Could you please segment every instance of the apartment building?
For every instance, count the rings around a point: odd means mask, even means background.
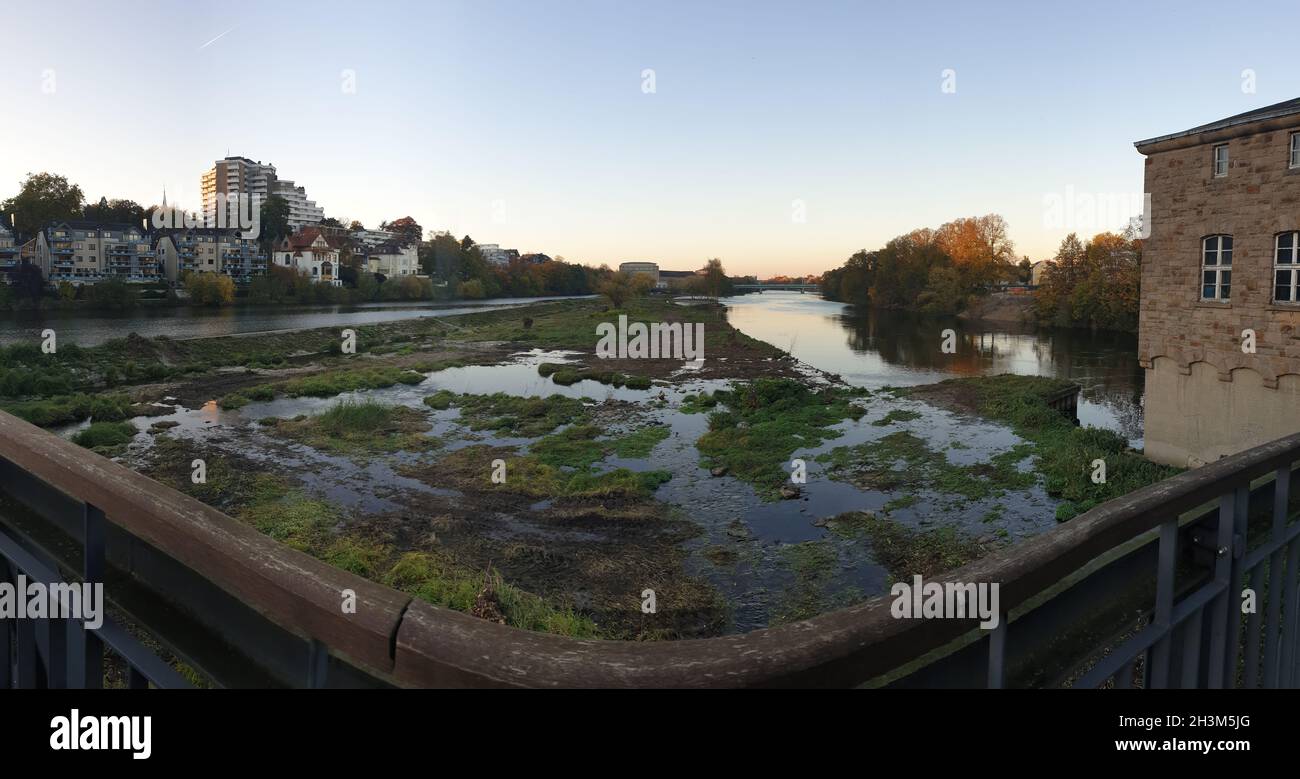
[[[268,259],[255,240],[241,238],[237,230],[195,229],[172,231],[161,236],[156,245],[156,252],[165,278],[172,283],[179,283],[187,272],[221,273],[229,276],[238,283],[249,283],[254,277],[267,274]]]
[[[48,226],[36,236],[35,261],[48,281],[55,284],[64,281],[77,285],[115,278],[134,283],[145,283],[159,280],[162,276],[158,260],[149,238],[141,228],[127,224],[104,224],[82,221],[67,221]]]
[[[401,245],[395,241],[375,247],[367,252],[366,261],[366,266],[369,272],[383,275],[389,278],[412,275],[419,275],[420,271],[418,252],[418,247],[413,244]]]
[[[213,167],[201,176],[200,188],[205,225],[216,226],[219,207],[218,194],[228,197],[235,195],[256,199],[252,202],[263,202],[272,192],[277,179],[275,166],[243,157],[228,157],[214,163]]]
[[[220,204],[218,195],[254,198],[253,202],[264,202],[270,195],[276,195],[286,200],[289,206],[289,226],[295,231],[307,226],[318,224],[324,217],[323,209],[308,198],[304,187],[298,186],[292,181],[280,179],[274,165],[236,156],[216,161],[212,167],[201,176],[200,187],[205,225],[209,227],[220,226],[216,220]],[[236,226],[228,221],[227,226]]]
[[[1140,364],[1145,371],[1145,453],[1151,460],[1191,467],[1300,430],[1300,208],[1300,98],[1134,144],[1145,157],[1145,188],[1151,198],[1150,235],[1144,242],[1138,347]]]
[[[349,232],[354,244],[370,249],[376,248],[386,244],[402,242],[402,236],[395,232],[384,230],[357,230]]]
[[[344,246],[345,238],[328,235],[318,228],[308,227],[282,240],[273,252],[273,261],[275,265],[293,269],[298,272],[307,274],[313,281],[341,287],[342,283],[338,275],[340,251]]]
[[[272,187],[272,194],[279,196],[287,202],[289,210],[288,221],[290,229],[297,231],[305,227],[317,225],[324,219],[324,210],[313,201],[308,198],[304,187],[296,186],[293,181],[283,180],[276,180]]]

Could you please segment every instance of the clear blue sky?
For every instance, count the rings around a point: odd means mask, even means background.
[[[1043,226],[1044,197],[1051,193],[1141,193],[1142,161],[1131,142],[1300,95],[1295,32],[1300,13],[1294,1],[1249,3],[843,2],[466,2],[462,3],[26,2],[6,2],[0,24],[0,198],[10,196],[28,171],[60,172],[81,186],[89,199],[127,197],[147,205],[158,201],[165,185],[171,201],[197,208],[199,174],[227,152],[272,162],[334,216],[377,223],[409,214],[427,228],[594,264],[649,258],[671,268],[692,268],[717,255],[732,273],[818,273],[913,228],[993,211],[1007,217],[1019,254],[1050,256],[1066,231]],[[956,94],[942,93],[942,70],[956,70]],[[643,94],[641,72],[654,69],[656,93]],[[1244,69],[1256,71],[1256,93],[1241,90]],[[341,89],[343,70],[356,72],[356,94]],[[794,200],[805,203],[806,222],[791,219]]]

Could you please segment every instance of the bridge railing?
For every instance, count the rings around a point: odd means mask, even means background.
[[[962,686],[998,686],[1024,679],[1079,685],[1287,686],[1296,684],[1299,524],[1289,520],[1300,434],[1280,439],[1113,500],[1053,529],[932,580],[940,584],[997,583],[1002,614],[997,629],[983,632],[972,619],[899,619],[887,595],[805,621],[734,636],[660,643],[578,640],[520,630],[427,604],[289,549],[214,509],[4,413],[0,415],[0,489],[25,507],[0,513],[7,535],[63,576],[96,575],[81,559],[98,544],[90,517],[102,511],[107,598],[160,646],[223,686],[379,686],[687,687],[898,684],[931,677]],[[1154,583],[1154,599],[1118,623],[1097,618],[1114,591],[1141,595],[1142,583]],[[1259,611],[1242,619],[1238,594],[1244,582],[1255,590]],[[1257,531],[1252,511],[1264,499],[1272,502],[1271,522]],[[1062,625],[1084,636],[1057,652]],[[46,647],[42,660],[46,668],[62,659]],[[355,594],[355,612],[340,607],[347,591]]]

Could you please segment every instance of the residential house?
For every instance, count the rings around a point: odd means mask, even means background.
[[[366,253],[366,266],[369,272],[383,275],[388,278],[419,275],[420,269],[417,244],[400,245],[395,241],[377,246]]]
[[[273,253],[274,264],[281,267],[287,267],[306,274],[314,281],[339,286],[343,285],[339,275],[340,252],[344,247],[347,238],[328,235],[315,227],[307,227],[291,236],[283,238]]]

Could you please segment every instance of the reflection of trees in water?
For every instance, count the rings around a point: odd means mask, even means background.
[[[1141,434],[1143,375],[1136,358],[1136,338],[1133,334],[1060,329],[1024,330],[992,328],[951,317],[927,316],[909,312],[847,307],[840,318],[851,350],[877,354],[885,363],[909,369],[928,369],[960,376],[1007,372],[1028,373],[1072,379],[1082,385],[1084,398],[1110,411],[1123,432],[1134,437]],[[942,331],[949,328],[955,330],[958,346],[955,356],[941,353]]]

